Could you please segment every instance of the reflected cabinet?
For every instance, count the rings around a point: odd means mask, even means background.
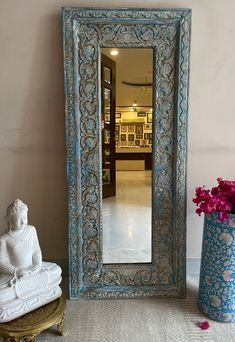
[[[191,9],[109,9],[87,8],[63,8],[66,132],[68,181],[69,239],[69,295],[71,299],[86,298],[133,298],[149,296],[166,297],[184,297],[186,285],[186,169],[190,36],[191,18]],[[121,191],[117,186],[121,177],[117,178],[116,166],[127,163],[128,153],[134,157],[128,162],[143,168],[148,191],[147,211],[144,204],[139,210],[139,193],[144,193],[146,188],[135,189],[136,193],[131,204],[131,209],[126,211],[128,194],[128,190]],[[129,225],[133,220],[133,213],[135,209],[140,215],[136,222],[139,236],[133,258],[109,258],[120,236],[130,238],[117,253],[133,253],[132,243],[135,238],[135,228]],[[108,55],[110,48],[121,51],[118,57]],[[148,162],[140,160],[140,153],[148,155]],[[148,234],[147,251],[143,246],[146,233]],[[107,222],[106,208],[111,211]],[[122,227],[124,211],[127,216]],[[143,217],[148,210],[148,216],[145,221]],[[140,250],[143,256],[135,257]],[[109,239],[103,232],[109,231]],[[120,200],[120,193],[126,195]]]

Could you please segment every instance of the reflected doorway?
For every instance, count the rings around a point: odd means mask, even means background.
[[[107,198],[116,195],[116,176],[115,169],[116,171],[115,154],[115,121],[116,99],[116,62],[107,56],[102,53],[101,64],[101,110],[102,116],[101,120],[102,132],[102,178],[103,198]]]
[[[151,249],[152,241],[151,213],[152,207],[152,103],[153,49],[134,49],[122,48],[118,49],[102,48],[101,82],[102,88],[102,150],[103,158],[102,162],[103,190],[103,264],[128,263],[150,263],[152,259],[152,253]]]

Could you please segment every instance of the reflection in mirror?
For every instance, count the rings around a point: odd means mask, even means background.
[[[102,161],[103,193],[103,264],[122,263],[150,263],[152,258],[151,251],[152,240],[151,213],[152,183],[152,110],[153,50],[140,48],[136,49],[128,48],[115,49],[115,56],[111,48],[102,48],[101,71],[102,129]]]

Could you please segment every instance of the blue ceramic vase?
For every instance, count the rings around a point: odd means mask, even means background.
[[[211,214],[205,214],[202,248],[202,252],[200,276],[199,292],[198,301],[199,307],[203,313],[212,319],[221,322],[235,322],[235,214],[230,214],[230,217],[228,221],[224,223],[218,219],[218,212]]]

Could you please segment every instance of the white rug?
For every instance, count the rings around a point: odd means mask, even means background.
[[[37,337],[37,341],[84,342],[197,342],[201,341],[208,342],[214,341],[219,342],[235,342],[235,324],[223,324],[208,320],[211,326],[210,330],[202,330],[197,327],[197,323],[206,319],[197,308],[196,302],[197,298],[198,276],[190,276],[188,279],[188,294],[186,299],[153,299],[115,300],[68,301],[67,304],[65,327],[65,337],[58,336],[57,330],[53,328],[48,330]]]

